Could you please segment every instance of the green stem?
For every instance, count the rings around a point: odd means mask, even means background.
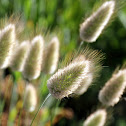
[[[84,41],[81,41],[81,42],[78,48],[76,55],[73,57],[76,57],[79,53],[81,50],[82,44],[83,46]]]
[[[60,104],[60,100],[58,100],[55,107],[54,112],[51,113],[53,113],[51,117],[51,126],[54,126],[52,125],[53,119],[54,118],[56,113],[56,109],[59,105]]]
[[[18,95],[16,91],[17,86],[17,82],[15,78],[15,75],[14,77],[14,81],[12,86],[11,95],[10,101],[9,114],[9,119],[10,119],[10,115],[11,111],[15,106],[18,98]],[[14,123],[13,121],[15,120],[10,120],[8,122],[11,121],[9,122]]]
[[[46,101],[51,95],[50,93],[49,93],[43,102],[40,106],[35,115],[30,125],[31,126],[32,126],[33,123],[38,113],[43,106]]]
[[[22,115],[24,103],[24,95],[23,98],[23,104],[21,110],[19,111],[19,115],[18,126],[20,126],[21,115]],[[27,93],[26,92],[26,81],[25,83],[25,89],[23,94]]]
[[[81,41],[81,42],[78,49],[80,51],[81,48],[84,42],[85,41]]]

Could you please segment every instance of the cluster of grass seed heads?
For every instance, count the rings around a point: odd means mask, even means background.
[[[25,90],[24,101],[24,107],[27,111],[32,112],[35,110],[37,103],[37,93],[35,88],[32,84],[28,84],[27,86],[26,84],[26,90],[25,88],[26,92]]]
[[[43,37],[39,35],[40,36],[36,36],[35,39],[34,37],[31,43],[30,49],[28,53],[28,55],[25,62],[23,70],[23,76],[28,79],[30,80],[38,78],[40,74],[41,70],[42,58],[44,46],[44,42]]]
[[[90,54],[83,53],[86,55],[82,56],[82,53],[76,57],[72,62],[62,69],[58,69],[58,70],[47,82],[47,86],[50,92],[54,97],[58,99],[63,99],[61,98],[67,97],[72,94],[76,94],[80,95],[84,93],[88,88],[92,82],[93,75],[97,70],[93,69],[95,68],[91,69],[97,64],[93,65],[95,62],[92,61],[96,59],[97,59],[96,57],[92,60],[91,59],[91,54],[89,59],[88,55]],[[89,60],[90,58],[90,62]]]
[[[26,40],[19,44],[16,36],[16,31],[15,25],[10,23],[10,24],[4,26],[4,28],[0,30],[0,68],[3,69],[9,67],[13,70],[14,70],[22,72],[24,77],[29,80],[35,79],[39,77],[41,71],[44,71],[49,74],[53,74],[57,68],[59,57],[59,41],[57,37],[56,36],[52,38],[47,48],[44,47],[44,40],[42,36],[40,35],[37,36],[33,38],[33,39],[31,42],[27,41]]]
[[[110,78],[111,79],[107,81],[105,85],[100,91],[99,95],[99,99],[101,103],[107,106],[113,106],[118,103],[120,98],[123,93],[125,88],[126,88],[126,69],[122,69],[122,70],[117,71],[119,72],[112,74],[114,75]]]
[[[113,0],[109,1],[107,1],[102,4],[98,9],[96,12],[95,12],[82,23],[80,27],[80,38],[84,41],[91,42],[95,42],[96,40],[99,36],[105,27],[108,23],[114,12],[115,8],[115,1]]]
[[[102,109],[100,109],[90,115],[84,122],[83,126],[104,126],[106,121],[107,114],[106,110]]]
[[[8,67],[9,63],[10,63],[10,59],[13,53],[13,49],[15,44],[15,35],[16,37],[15,32],[15,26],[14,24],[10,24],[8,25],[3,29],[0,31],[0,68],[4,68]]]
[[[49,74],[53,74],[57,68],[59,57],[59,41],[57,37],[55,37],[57,36],[53,37],[47,48],[48,49],[45,49],[44,61],[45,65],[43,69],[44,69],[45,72]]]
[[[30,46],[29,41],[23,41],[22,43],[18,45],[16,51],[14,53],[13,57],[12,57],[10,66],[13,70],[18,71],[20,71],[20,73],[23,69],[24,65],[28,52],[28,50]]]

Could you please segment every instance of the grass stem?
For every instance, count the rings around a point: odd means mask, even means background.
[[[38,113],[43,106],[46,101],[51,95],[50,92],[45,99],[40,106],[35,115],[30,125],[31,126],[32,126],[33,123]]]

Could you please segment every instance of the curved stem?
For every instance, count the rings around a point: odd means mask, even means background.
[[[53,113],[51,117],[51,122],[50,126],[53,126],[53,118],[54,118],[56,114],[56,110],[60,103],[60,100],[58,100],[55,107],[54,111],[51,113]]]
[[[78,55],[81,50],[82,44],[83,46],[84,41],[81,41],[81,42],[78,48],[77,52],[74,57],[74,58]]]
[[[19,111],[19,120],[18,120],[18,126],[20,126],[20,120],[21,120],[21,116],[23,111],[23,106],[24,106],[24,96],[23,96],[23,105],[22,105],[22,108],[20,109],[20,111]],[[25,94],[26,93],[26,82],[25,82],[25,89],[23,94]],[[25,80],[26,81],[26,80]]]
[[[30,125],[31,126],[32,126],[33,123],[38,113],[43,106],[46,101],[51,95],[50,92],[45,99],[40,106],[35,115]]]
[[[80,51],[81,48],[84,42],[85,41],[81,41],[81,42],[78,49]]]

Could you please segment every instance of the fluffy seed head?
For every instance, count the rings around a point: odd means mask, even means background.
[[[0,68],[4,68],[8,67],[10,60],[11,57],[13,53],[13,48],[15,44],[15,26],[12,24],[7,25],[4,29],[3,28],[0,32]]]
[[[107,1],[102,4],[100,8],[99,6],[99,9],[95,12],[82,23],[80,27],[80,38],[84,41],[91,42],[95,42],[96,40],[99,36],[105,27],[108,23],[111,17],[114,12],[115,5],[115,1],[113,0],[109,1]]]
[[[10,67],[14,70],[18,71],[22,71],[24,66],[25,61],[28,53],[30,44],[29,43],[28,41],[26,41],[22,42],[19,46],[18,44],[17,49],[14,54],[12,58]]]
[[[86,120],[86,122],[85,120],[83,126],[104,126],[105,122],[106,122],[106,118],[107,114],[105,110],[103,109],[99,109],[101,110],[98,110],[89,116]]]
[[[59,69],[58,72],[57,72],[48,80],[47,85],[48,88],[50,92],[55,98],[62,99],[64,97],[66,97],[71,94],[77,89],[79,84],[81,83],[79,82],[83,79],[81,78],[84,78],[85,72],[84,74],[85,65],[87,65],[83,62],[75,62],[77,63],[72,63],[68,65],[68,66],[63,69]]]
[[[44,66],[44,70],[46,73],[53,74],[55,71],[57,67],[59,58],[59,41],[57,37],[55,37],[57,36],[53,37],[46,50],[45,51],[45,55],[44,58],[45,56],[44,60],[45,64]]]
[[[27,111],[32,112],[35,110],[37,103],[37,95],[35,87],[31,84],[29,84],[27,85],[25,91],[26,89],[24,99],[24,107]]]
[[[58,99],[63,99],[61,98],[67,97],[72,94],[75,94],[80,95],[84,93],[88,88],[92,82],[93,78],[94,80],[95,74],[96,73],[98,66],[96,69],[97,64],[94,62],[93,56],[91,59],[91,55],[89,56],[90,55],[86,52],[84,56],[81,54],[74,59],[73,60],[71,63],[62,69],[60,69],[48,80],[47,85],[48,88],[50,92],[54,97]],[[98,56],[95,56],[96,60],[97,59],[96,57]],[[95,63],[95,65],[93,64]]]
[[[114,74],[113,75],[110,79],[100,91],[99,96],[99,98],[100,102],[107,106],[113,106],[117,103],[118,103],[120,98],[123,93],[126,86],[126,76],[125,78],[126,74],[126,69],[122,69],[124,70],[119,70],[118,73]]]
[[[23,70],[23,73],[24,77],[30,80],[35,79],[38,77],[39,77],[41,70],[41,65],[42,61],[41,63],[42,59],[44,42],[43,38],[39,35],[40,36],[37,36],[33,39],[31,43],[31,47],[28,54]]]

